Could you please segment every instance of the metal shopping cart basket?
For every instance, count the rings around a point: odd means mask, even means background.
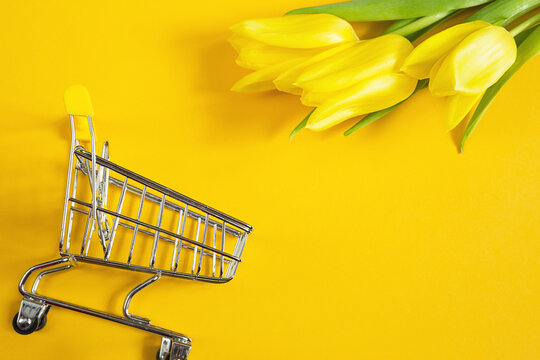
[[[13,327],[18,333],[29,334],[44,327],[49,309],[53,305],[95,316],[157,334],[162,336],[161,346],[156,355],[157,359],[185,360],[191,348],[191,340],[185,335],[150,324],[150,320],[130,313],[129,306],[134,295],[163,276],[197,280],[214,283],[225,283],[234,277],[248,235],[252,230],[251,226],[109,161],[108,142],[103,143],[101,157],[96,155],[95,139],[92,121],[93,111],[88,93],[83,86],[72,86],[65,91],[65,102],[71,125],[71,144],[66,191],[59,248],[61,258],[33,266],[24,274],[19,284],[19,291],[24,296],[19,311],[13,319]],[[40,281],[44,276],[72,268],[78,262],[82,262],[153,274],[149,279],[134,287],[127,295],[123,304],[123,316],[116,315],[42,295],[37,292]],[[37,273],[29,291],[25,287],[32,273]],[[90,142],[91,151],[86,150],[82,145]]]

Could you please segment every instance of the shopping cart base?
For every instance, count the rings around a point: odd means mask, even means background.
[[[69,257],[63,257],[58,259],[33,266],[24,274],[19,284],[19,290],[23,296],[19,312],[15,316],[13,320],[13,328],[20,334],[27,335],[39,330],[45,326],[47,319],[47,315],[51,306],[57,306],[119,323],[157,334],[162,336],[161,346],[156,357],[160,360],[186,360],[191,348],[191,339],[182,334],[152,325],[149,320],[128,313],[126,303],[124,308],[126,316],[120,316],[92,309],[41,295],[37,293],[38,284],[44,275],[69,269],[73,267],[75,260]],[[129,300],[138,291],[155,281],[160,276],[155,276],[136,287],[127,295]],[[40,270],[29,293],[24,286],[33,272]]]
[[[13,320],[13,327],[19,334],[30,334],[45,326],[47,313],[52,305],[90,315],[153,333],[162,337],[161,345],[156,355],[158,360],[186,360],[191,348],[191,340],[182,334],[152,325],[149,318],[130,313],[129,307],[135,295],[163,277],[188,279],[211,283],[226,283],[234,277],[248,236],[253,228],[248,224],[110,161],[108,142],[103,143],[101,157],[97,155],[96,140],[93,125],[93,109],[88,91],[78,84],[65,90],[64,98],[71,129],[71,142],[58,250],[61,258],[33,266],[23,276],[18,286],[23,298],[20,310]],[[121,314],[116,315],[41,295],[37,291],[40,280],[46,275],[71,269],[77,262],[144,273],[151,277],[136,286],[126,295]],[[36,275],[30,288],[25,290],[25,285],[34,271]],[[226,166],[237,166],[229,159],[224,159]],[[194,152],[190,149],[182,149],[182,156]]]

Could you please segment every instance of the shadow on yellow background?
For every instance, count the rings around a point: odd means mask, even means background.
[[[227,27],[242,19],[280,15],[288,9],[310,5],[312,1],[256,3],[246,1],[189,3],[183,1],[114,3],[108,2],[11,2],[0,13],[0,120],[0,154],[2,203],[0,207],[2,280],[0,289],[2,358],[152,359],[160,337],[58,308],[51,309],[45,329],[25,337],[12,331],[11,322],[21,300],[16,287],[22,273],[32,265],[57,257],[68,151],[68,124],[61,98],[67,85],[83,83],[92,95],[98,139],[111,141],[111,160],[254,225],[255,230],[247,244],[236,278],[225,286],[172,279],[161,280],[134,298],[132,312],[150,317],[155,324],[187,334],[194,340],[190,359],[306,359],[355,358],[378,359],[537,359],[540,355],[539,279],[540,129],[537,104],[539,59],[532,60],[508,83],[484,117],[463,154],[456,154],[455,135],[444,132],[441,101],[422,91],[395,112],[349,137],[341,135],[355,120],[323,133],[300,132],[291,142],[287,136],[308,111],[295,97],[276,93],[244,95],[227,91],[244,72],[234,64],[234,52],[226,45]],[[41,292],[120,314],[123,297],[144,275],[83,265],[45,280]]]

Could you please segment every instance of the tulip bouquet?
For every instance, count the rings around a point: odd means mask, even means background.
[[[233,84],[232,90],[239,92],[257,92],[275,89],[300,96],[302,104],[313,108],[302,122],[291,132],[291,137],[304,128],[316,131],[324,130],[349,119],[362,116],[356,124],[346,131],[345,136],[379,119],[396,108],[418,90],[427,87],[434,96],[445,98],[445,116],[448,128],[452,129],[465,119],[469,118],[460,146],[461,150],[480,119],[500,89],[523,64],[540,52],[540,14],[534,11],[540,4],[540,0],[445,0],[355,0],[346,2],[294,10],[281,17],[243,21],[231,27],[233,34],[229,40],[238,54],[237,65],[254,71]],[[349,21],[377,21],[395,20],[382,35],[371,39],[359,39]],[[464,9],[481,5],[466,21],[436,33],[415,46],[411,43],[436,26]],[[510,31],[506,26],[517,23]]]

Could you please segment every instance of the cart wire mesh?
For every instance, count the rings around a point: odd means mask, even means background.
[[[74,160],[69,171],[66,202],[68,220],[62,231],[60,243],[60,255],[71,256],[78,260],[139,271],[211,282],[226,282],[234,277],[248,235],[253,228],[247,224],[113,163],[103,157],[95,156],[78,144],[73,149]],[[104,143],[102,156],[108,157],[108,144]],[[81,184],[86,179],[88,186]],[[94,183],[98,187],[94,193]],[[95,176],[91,173],[94,168]]]

